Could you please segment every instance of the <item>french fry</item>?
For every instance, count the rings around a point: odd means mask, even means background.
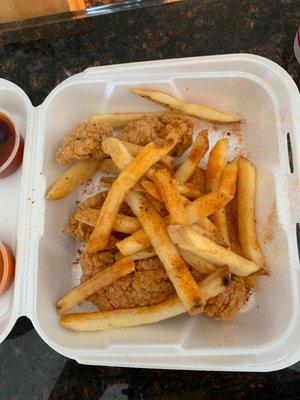
[[[238,182],[237,211],[238,213],[238,228],[239,238],[244,256],[259,265],[265,273],[269,273],[268,269],[257,238],[255,219],[255,204],[256,182],[256,173],[254,165],[248,160],[242,157],[239,159]]]
[[[86,251],[92,252],[105,248],[111,232],[120,206],[124,199],[126,194],[131,188],[135,186],[139,179],[146,173],[148,169],[171,150],[174,146],[176,142],[171,142],[171,143],[161,148],[156,147],[153,143],[150,143],[144,147],[132,161],[120,173],[113,184],[102,206],[97,222],[86,246]]]
[[[228,230],[226,214],[225,209],[223,206],[222,208],[218,210],[213,214],[210,216],[211,220],[217,228],[219,234],[222,238],[228,248],[230,248],[230,242]]]
[[[222,190],[224,190],[224,193],[218,190],[207,194],[201,197],[187,205],[186,210],[189,224],[199,223],[201,225],[205,228],[207,228],[201,224],[207,224],[207,222],[203,219],[212,214],[220,208],[226,206],[232,198],[235,192],[235,188],[237,173],[237,163],[227,165],[224,171],[221,183]],[[150,244],[146,234],[142,230],[136,232],[132,235],[117,243],[116,245],[122,254],[129,255],[147,248],[151,245]]]
[[[157,187],[153,182],[146,180],[142,180],[141,183],[142,187],[153,197],[157,200],[161,202],[163,202],[163,200]]]
[[[104,287],[109,285],[122,277],[129,274],[134,271],[135,265],[133,261],[128,259],[124,258],[108,267],[105,270],[101,271],[88,280],[82,283],[78,286],[74,288],[60,299],[57,303],[57,310],[60,315],[64,314],[70,309],[100,289]]]
[[[223,172],[226,165],[227,154],[228,152],[228,139],[224,138],[219,139],[211,151],[209,155],[206,172],[207,188],[210,191],[217,190],[220,184],[222,177]],[[229,238],[225,208],[221,208],[211,215],[210,218],[217,228],[220,235],[230,249],[230,242]]]
[[[187,182],[194,173],[198,167],[199,163],[209,148],[208,133],[207,129],[199,132],[192,146],[189,154],[186,159],[179,167],[175,173],[173,177],[176,182],[183,184]]]
[[[237,177],[238,169],[238,165],[237,158],[230,163],[225,166],[220,183],[218,190],[229,195],[232,199],[235,194],[236,190]]]
[[[232,198],[231,196],[225,193],[219,191],[215,191],[202,196],[195,200],[186,207],[187,216],[190,224],[196,223],[204,218],[209,216],[222,207],[224,207]]]
[[[182,197],[178,191],[176,185],[171,176],[169,172],[165,169],[157,169],[152,175],[152,180],[155,184],[159,191],[161,197],[165,206],[169,213],[169,220],[171,224],[180,224],[187,225],[188,221],[185,209],[184,200],[183,202]]]
[[[141,229],[141,226],[137,218],[118,213],[113,226],[113,231],[131,234]],[[75,219],[90,226],[94,227],[100,214],[100,210],[95,209],[91,208],[84,208],[79,210],[74,214]]]
[[[218,234],[216,226],[206,217],[205,217],[201,219],[196,223],[200,226],[206,230],[210,232],[215,236]]]
[[[104,152],[110,155],[115,165],[117,166],[118,170],[123,170],[132,160],[143,148],[143,146],[136,145],[136,144],[120,140],[120,139],[111,137],[106,140],[106,141],[102,143],[102,148]],[[162,157],[162,159],[157,161],[165,166],[169,167],[173,161],[173,157],[172,157],[167,154],[166,156]]]
[[[105,173],[109,173],[114,175],[118,175],[120,170],[119,169],[116,165],[111,158],[106,158],[102,160],[101,159],[100,164],[98,170],[101,172]]]
[[[118,214],[115,221],[113,226],[113,230],[119,232],[123,233],[130,234],[134,233],[139,230],[141,226],[139,222],[136,218],[122,214]]]
[[[100,185],[104,186],[102,187],[110,188],[112,184],[115,180],[115,177],[107,176],[102,176],[99,181]]]
[[[143,229],[139,230],[128,237],[116,243],[116,246],[121,253],[125,256],[129,256],[133,254],[144,250],[149,248],[151,245],[150,241],[149,241],[148,237]]]
[[[149,324],[165,320],[185,313],[186,309],[177,296],[174,296],[164,302],[153,306],[137,307],[128,309],[88,313],[75,313],[62,316],[60,321],[62,325],[74,331],[96,331]],[[227,267],[223,267],[214,272],[202,281],[199,286],[205,295],[205,301],[216,296],[225,291],[230,283],[231,278]]]
[[[186,205],[190,201],[186,198],[193,198],[191,199],[197,198],[203,194],[202,192],[198,190],[195,186],[187,183],[182,185],[177,183],[174,181],[176,187],[178,191],[181,195],[182,200]],[[160,201],[163,202],[163,201],[158,190],[157,189],[156,185],[154,183],[147,180],[143,180],[141,183],[145,190],[155,198]]]
[[[227,155],[228,151],[228,139],[222,138],[217,141],[215,145],[210,152],[207,164],[206,173],[206,180],[207,190],[210,191],[217,190],[220,184],[225,166],[226,166]]]
[[[140,119],[144,117],[145,116],[154,116],[161,115],[161,113],[114,113],[110,114],[97,114],[90,117],[89,120],[94,123],[108,123],[115,129],[122,129],[130,122],[132,122]]]
[[[236,193],[233,199],[227,204],[225,208],[227,224],[229,238],[230,244],[230,249],[234,252],[242,256],[243,256],[243,254],[238,234],[237,210],[237,193]]]
[[[193,228],[177,225],[170,225],[168,228],[168,232],[173,242],[181,248],[190,251],[195,254],[198,255],[205,260],[217,266],[228,265],[230,272],[236,275],[244,277],[249,275],[259,270],[260,266],[249,260],[240,256],[225,248],[215,243],[209,239],[198,233]]]
[[[136,88],[131,90],[131,92],[153,101],[167,107],[181,112],[187,114],[192,115],[198,118],[213,122],[228,123],[240,121],[240,117],[237,115],[225,113],[218,111],[203,105],[198,104],[188,103],[173,96],[168,94],[157,91],[146,90]]]
[[[198,224],[192,224],[194,225],[189,225],[192,230],[193,228],[193,230],[201,235],[202,235],[217,243],[218,244],[223,245],[221,246],[226,247],[226,243],[224,243],[223,239],[218,234],[216,235],[208,230],[207,230],[200,225]]]
[[[181,257],[176,247],[171,241],[166,229],[164,222],[151,203],[145,196],[139,193],[130,191],[126,196],[125,200],[139,220],[152,246],[163,265],[180,299],[189,312],[193,314],[199,312],[203,309],[205,302],[199,288],[184,261]]]
[[[121,141],[124,145],[128,151],[132,156],[136,156],[138,153],[143,147],[143,146],[121,140]],[[168,155],[167,155],[162,158],[162,159],[158,161],[159,164],[164,165],[164,166],[169,168],[171,165],[174,159],[172,156]]]
[[[125,258],[135,261],[142,260],[150,258],[156,256],[156,254],[153,248],[149,247],[149,248],[139,252],[132,254],[128,257]],[[117,253],[115,257],[117,261],[125,257],[122,253]]]
[[[211,273],[215,271],[217,268],[212,264],[206,261],[202,258],[195,254],[187,250],[185,250],[180,248],[178,249],[181,255],[186,262],[188,264],[193,268],[199,272],[206,275]]]
[[[99,167],[100,161],[91,159],[91,160],[78,161],[73,164],[67,171],[65,171],[53,185],[47,194],[46,197],[47,200],[56,200],[61,199],[65,197],[71,193],[74,189],[82,183],[87,180],[96,172]]]
[[[140,252],[144,250],[150,248],[151,244],[146,234],[143,229],[140,229],[135,232],[126,238],[116,243],[116,246],[119,250],[124,256],[129,256],[135,253]],[[201,226],[207,231],[207,233],[211,235],[210,238],[216,239],[216,235],[214,231],[207,229],[207,225],[206,222],[202,225],[203,221],[206,219],[204,218],[198,221],[199,226]],[[169,223],[169,220],[167,216],[164,220],[166,227]]]
[[[197,187],[192,184],[188,183],[183,184],[179,184],[175,182],[176,186],[178,191],[184,196],[190,199],[196,199],[202,195],[203,195],[203,192],[197,188]]]
[[[113,161],[117,167],[121,171],[132,162],[134,157],[130,154],[129,150],[128,150],[123,142],[116,138],[112,137],[111,137],[107,139],[102,143],[102,148],[103,152],[111,156],[111,157]]]
[[[231,282],[231,275],[230,270],[227,265],[219,268],[215,271],[210,274],[205,278],[199,284],[204,294],[206,300],[212,298],[225,291]]]

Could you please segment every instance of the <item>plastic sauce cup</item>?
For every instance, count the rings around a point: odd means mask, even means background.
[[[18,169],[22,161],[23,155],[24,142],[22,137],[15,125],[13,121],[6,112],[0,109],[0,178],[6,177],[11,174]]]
[[[7,245],[0,241],[0,294],[6,291],[10,286],[13,281],[14,277],[15,269],[15,260],[13,254],[11,250]]]

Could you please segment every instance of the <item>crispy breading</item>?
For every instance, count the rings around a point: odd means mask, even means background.
[[[130,122],[123,130],[119,137],[122,140],[143,146],[153,141],[157,146],[163,146],[168,138],[172,137],[178,139],[178,143],[177,144],[170,154],[177,157],[181,155],[185,150],[191,146],[192,142],[192,132],[194,125],[193,119],[187,117],[175,114],[164,114],[164,115],[153,117],[144,117],[136,121]]]
[[[67,227],[67,232],[70,236],[74,237],[77,241],[86,243],[88,240],[93,230],[93,227],[75,219],[76,212],[80,209],[90,208],[101,209],[101,208],[106,197],[108,192],[107,191],[101,192],[87,199],[79,205],[78,209],[72,214],[69,219]],[[133,215],[126,203],[122,203],[120,210],[123,214],[128,215]]]
[[[84,223],[80,222],[74,218],[74,214],[72,214],[69,219],[67,227],[67,233],[71,236],[77,241],[86,243],[88,240],[94,228]]]
[[[101,310],[108,310],[150,305],[158,304],[176,293],[171,282],[170,282],[163,266],[157,257],[153,257],[145,260],[136,261],[136,271],[123,278],[120,279],[109,286],[98,291],[87,299],[97,306]],[[111,253],[104,252],[100,251],[95,253],[84,253],[81,260],[81,263],[83,271],[82,282],[89,278],[96,273],[102,270],[108,266],[108,262],[114,262]]]
[[[249,297],[250,293],[249,287],[245,285],[245,280],[241,277],[233,275],[231,282],[227,290],[215,297],[208,300],[204,309],[204,313],[208,316],[218,320],[228,321],[230,319],[240,311],[240,310],[247,301]]]
[[[158,304],[164,301],[176,293],[174,288],[165,271],[163,266],[158,257],[154,257],[144,260],[136,261],[136,270],[127,276],[118,280],[111,285],[90,296],[87,300],[93,303],[98,309],[102,311]],[[227,291],[209,300],[206,304],[204,311],[206,315],[214,319],[226,321],[230,319],[237,313],[247,301],[250,295],[251,287],[246,280],[240,277],[233,276]],[[81,264],[83,271],[81,282],[83,282],[115,262],[115,250],[113,246],[109,251],[101,251],[94,253],[83,253],[81,260]],[[191,271],[196,281],[200,281],[205,277],[191,267]]]
[[[85,121],[76,125],[64,138],[62,147],[58,151],[56,155],[56,160],[59,164],[63,165],[76,160],[84,160],[92,158],[101,160],[107,156],[102,151],[101,144],[103,140],[112,135],[113,128],[108,123],[93,123],[89,121]]]

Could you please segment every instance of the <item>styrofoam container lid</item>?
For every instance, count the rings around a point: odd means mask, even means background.
[[[299,266],[296,231],[300,220],[300,183],[299,179],[300,135],[300,108],[299,93],[293,80],[281,67],[269,60],[253,55],[239,54],[147,62],[91,68],[66,80],[56,87],[39,107],[33,108],[27,97],[19,88],[7,81],[0,80],[0,107],[9,111],[27,129],[22,171],[0,182],[0,211],[5,210],[0,216],[0,221],[6,225],[11,221],[11,228],[5,231],[0,223],[0,236],[17,252],[15,285],[0,299],[0,327],[0,339],[4,339],[18,316],[27,315],[32,321],[38,333],[52,348],[64,355],[86,364],[156,368],[255,371],[266,371],[284,368],[300,359]],[[66,198],[58,202],[45,202],[44,197],[46,190],[63,169],[55,163],[55,154],[64,133],[77,123],[95,113],[116,112],[148,112],[162,110],[157,106],[128,92],[133,85],[169,92],[188,101],[202,103],[228,112],[239,113],[246,123],[238,132],[231,132],[234,146],[242,150],[256,166],[258,174],[257,205],[258,235],[272,273],[271,277],[260,277],[258,290],[244,310],[227,323],[216,321],[200,316],[191,317],[183,316],[152,325],[104,332],[77,333],[69,331],[60,326],[55,307],[56,300],[79,281],[80,269],[73,264],[77,249],[75,243],[65,232],[66,223],[78,200],[93,193],[93,186],[83,186]],[[226,134],[230,127],[210,127],[211,145],[221,135]]]

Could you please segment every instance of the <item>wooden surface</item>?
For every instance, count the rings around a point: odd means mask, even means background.
[[[0,23],[20,20],[42,16],[83,9],[85,8],[84,0],[2,0],[0,8]]]

